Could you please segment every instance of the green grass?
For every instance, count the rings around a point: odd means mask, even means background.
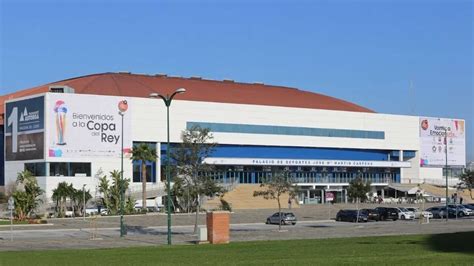
[[[339,265],[346,264],[375,265],[474,265],[474,232],[449,234],[398,236],[305,240],[273,241],[242,242],[225,245],[187,245],[125,248],[86,250],[65,250],[6,252],[0,252],[0,265],[184,265],[200,265],[204,264],[213,265],[320,265],[324,264]]]
[[[0,225],[9,225],[11,224],[10,220],[0,220]],[[28,221],[15,221],[14,219],[13,223],[14,225],[19,224],[28,224]]]

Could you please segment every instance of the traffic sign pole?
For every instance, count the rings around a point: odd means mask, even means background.
[[[14,198],[12,197],[10,197],[8,201],[8,207],[10,210],[10,222],[11,220],[10,226],[10,230],[11,234],[10,241],[13,241],[13,216],[14,202]]]

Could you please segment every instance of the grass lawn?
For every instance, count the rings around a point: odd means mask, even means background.
[[[0,220],[0,225],[9,225],[11,224],[10,220]],[[17,224],[28,224],[28,221],[15,221],[14,219],[13,223],[14,225]]]
[[[403,265],[407,264],[416,265],[474,265],[474,232],[463,233],[432,235],[392,236],[334,239],[271,241],[245,242],[233,243],[226,245],[189,245],[123,248],[112,249],[78,250],[29,251],[17,252],[0,252],[0,265],[172,265],[204,265],[317,265],[326,264],[339,265],[343,264],[386,265]]]

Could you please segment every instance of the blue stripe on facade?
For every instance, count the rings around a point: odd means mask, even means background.
[[[200,122],[187,122],[186,126],[188,130],[194,126],[199,126],[203,128],[208,128],[213,132],[236,133],[259,134],[281,135],[302,136],[330,137],[349,138],[374,139],[385,139],[385,132],[381,131],[350,130],[344,129],[316,128],[297,127],[279,126],[258,125],[240,124],[219,123]]]
[[[231,145],[218,145],[215,149],[211,156],[212,157],[241,158],[262,158],[309,159],[345,160],[364,160],[387,161],[390,151],[382,150],[370,150],[348,149],[322,148],[296,147],[268,146]],[[166,158],[166,143],[161,143],[162,159]],[[175,147],[176,143],[171,146]]]

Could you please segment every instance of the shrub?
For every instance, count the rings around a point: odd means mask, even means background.
[[[221,209],[224,210],[231,212],[232,210],[231,206],[230,205],[227,201],[222,198],[220,198],[221,205]]]

